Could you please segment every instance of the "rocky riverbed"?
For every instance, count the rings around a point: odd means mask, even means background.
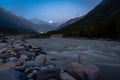
[[[119,68],[119,64],[117,64],[119,56],[117,58],[115,54],[113,58],[112,59],[110,54],[107,58],[107,56],[102,56],[107,54],[100,55],[96,55],[95,52],[91,52],[93,57],[92,58],[94,59],[91,59],[91,57],[88,52],[88,54],[83,52],[84,53],[79,54],[78,50],[81,51],[85,51],[92,48],[89,48],[89,46],[80,47],[77,46],[81,44],[76,44],[77,40],[62,39],[58,38],[46,39],[30,39],[26,40],[20,39],[9,39],[11,38],[2,40],[0,40],[0,80],[98,80],[106,80],[107,78],[102,72],[102,79],[101,76],[101,71],[103,71],[103,66],[106,65],[108,66],[106,69],[112,68],[109,66],[115,66],[117,65],[118,68],[114,68],[116,69],[115,70]],[[112,64],[107,63],[110,61],[108,60],[115,61],[116,61],[116,64],[111,63]],[[99,62],[102,61],[106,61],[102,63]],[[113,67],[112,67],[113,71],[114,69]],[[105,77],[105,79],[103,77],[104,75]],[[84,44],[86,43],[81,42]],[[83,46],[82,43],[81,46]],[[98,47],[94,48],[97,49],[97,48]],[[100,59],[102,58],[103,60]],[[113,78],[116,79],[118,78]],[[113,79],[108,79],[111,80]]]
[[[42,48],[37,44],[38,45],[33,44],[35,45],[30,44],[24,40],[20,39],[13,39],[7,38],[9,39],[1,39],[0,42],[0,80],[87,80],[97,80],[100,74],[100,71],[98,67],[94,65],[82,62],[81,62],[80,58],[80,54],[78,60],[74,62],[71,62],[68,66],[67,60],[65,57],[61,58],[62,59],[53,58],[52,54],[51,56],[44,52]],[[63,62],[67,67],[67,69],[64,65],[63,67]],[[70,58],[68,61],[69,62],[70,62]],[[64,61],[65,59],[65,63]]]
[[[86,62],[88,63],[97,65],[100,69],[101,74],[100,75],[100,80],[120,80],[119,73],[120,75],[120,42],[112,41],[105,41],[101,39],[102,40],[98,40],[80,39],[74,39],[60,38],[52,37],[54,38],[44,39],[28,39],[27,42],[32,45],[37,44],[43,47],[44,51],[47,53],[48,53],[49,58],[54,60],[53,64],[54,63],[57,63],[55,64],[61,67],[66,68],[67,68],[70,63],[78,60],[78,56],[81,55],[81,58],[82,62]]]

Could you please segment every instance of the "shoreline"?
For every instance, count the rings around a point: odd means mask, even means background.
[[[87,54],[81,53],[84,54],[82,57],[83,62],[85,62],[97,65],[100,68],[101,72],[102,76],[101,74],[101,79],[99,80],[119,80],[120,78],[119,79],[120,69],[120,60],[118,56],[117,60],[115,56],[113,57],[112,55],[108,54],[106,49],[110,49],[111,51],[113,48],[113,44],[117,46],[119,46],[120,42],[110,41],[93,40],[76,39],[62,38],[54,37],[56,38],[42,39],[34,39],[30,40],[35,42],[33,43],[38,43],[39,45],[43,46],[45,52],[46,51],[50,57],[51,55],[53,59],[56,59],[57,57],[58,63],[61,58],[63,63],[57,65],[61,66],[60,65],[64,66],[67,62],[69,64],[71,62],[77,61],[77,60],[76,56],[75,58],[73,57],[69,57],[72,56],[74,54],[79,54],[74,52],[76,52],[76,49],[73,48],[77,46],[76,45],[77,42],[81,42],[77,45],[79,45],[83,46],[84,44],[85,47],[82,48],[87,48],[86,45],[87,46],[91,46],[93,47],[91,48],[90,49],[101,50],[106,51],[105,54],[100,53],[100,55],[105,55],[109,57],[111,56],[113,59],[113,60],[108,58],[100,57],[98,55],[98,57],[90,55],[91,54]],[[64,55],[66,54],[63,54],[60,48],[65,49],[62,51],[66,50],[67,51],[72,51],[73,49],[73,53],[66,52],[70,54]],[[59,55],[54,54],[50,54],[50,51],[54,51],[55,49],[55,52],[59,52],[60,53],[56,53]],[[104,45],[107,45],[107,47],[105,48],[104,49]],[[75,44],[75,45],[73,45],[69,43],[72,43],[71,42]],[[82,50],[81,48],[83,47],[81,47],[77,49]],[[67,49],[66,46],[64,45],[68,45]],[[60,41],[56,41],[60,39],[61,39]],[[103,47],[103,49],[99,49],[101,48]],[[83,51],[85,50],[87,49],[83,49]],[[67,60],[65,59],[63,58],[67,58]],[[109,47],[112,46],[112,48]],[[55,47],[58,46],[60,47]],[[65,42],[63,42],[64,40]],[[67,43],[65,44],[63,43]],[[70,44],[69,46],[68,44]],[[88,47],[88,48],[88,49],[90,48]],[[28,41],[29,43],[29,40]],[[86,43],[87,42],[89,43]],[[72,46],[74,47],[71,47]],[[71,49],[68,49],[69,48]],[[62,56],[63,55],[65,56]],[[68,57],[65,57],[66,56]],[[67,61],[68,60],[70,61]]]

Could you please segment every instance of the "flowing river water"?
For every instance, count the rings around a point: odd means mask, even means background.
[[[81,39],[72,39],[62,38],[58,38],[52,37],[54,38],[42,39],[28,39],[27,42],[31,44],[36,44],[42,47],[46,53],[51,54],[49,55],[63,56],[74,60],[72,61],[70,62],[74,62],[75,58],[76,60],[80,54],[81,56],[81,60],[85,62],[92,63],[90,64],[95,64],[99,66],[101,70],[101,76],[102,76],[101,80],[120,80],[120,75],[119,77],[120,73],[120,42],[110,41],[95,40]]]

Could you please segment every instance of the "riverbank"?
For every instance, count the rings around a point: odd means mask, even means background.
[[[94,64],[100,67],[101,73],[101,79],[99,80],[119,80],[120,78],[119,76],[120,72],[120,49],[120,42],[110,41],[94,40],[74,39],[58,38],[51,38],[49,39],[27,39],[28,43],[32,44],[36,44],[41,45],[44,49],[44,51],[48,53],[49,57],[52,57],[49,59],[54,59],[56,64],[62,67],[67,67],[68,64],[72,62],[77,61],[79,53],[81,56],[81,61],[89,63]],[[33,42],[35,43],[32,43]]]
[[[87,80],[98,78],[101,80],[119,80],[120,68],[120,59],[119,52],[120,42],[106,41],[91,40],[77,39],[55,38],[43,39],[29,39],[25,40],[21,39],[17,39],[11,38],[13,39],[1,39],[0,46],[0,70],[1,80],[8,80],[8,79],[8,77],[12,77],[9,80],[13,80],[12,79],[16,80],[50,80],[48,79],[57,80],[80,80],[80,79],[84,80],[84,78],[88,78]],[[20,76],[22,77],[19,79],[19,75]],[[100,73],[100,78],[99,76]]]

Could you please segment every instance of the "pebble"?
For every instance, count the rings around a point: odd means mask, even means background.
[[[21,62],[16,62],[15,65],[17,66],[21,66],[25,63]]]
[[[13,63],[7,63],[0,66],[0,71],[6,70],[12,68],[16,67],[15,66],[15,64]]]
[[[42,54],[40,54],[40,55],[36,57],[35,61],[40,64],[45,64],[46,60],[46,55]]]
[[[77,80],[69,74],[65,72],[61,73],[60,76],[61,80]]]
[[[29,79],[31,78],[35,75],[33,73],[29,73],[25,76]]]
[[[28,58],[26,55],[21,55],[19,61],[26,61]]]
[[[0,80],[25,80],[25,74],[21,72],[17,71],[13,69],[6,69],[8,70],[0,71]]]
[[[17,60],[17,58],[15,57],[9,57],[9,61],[12,62],[16,62]]]

